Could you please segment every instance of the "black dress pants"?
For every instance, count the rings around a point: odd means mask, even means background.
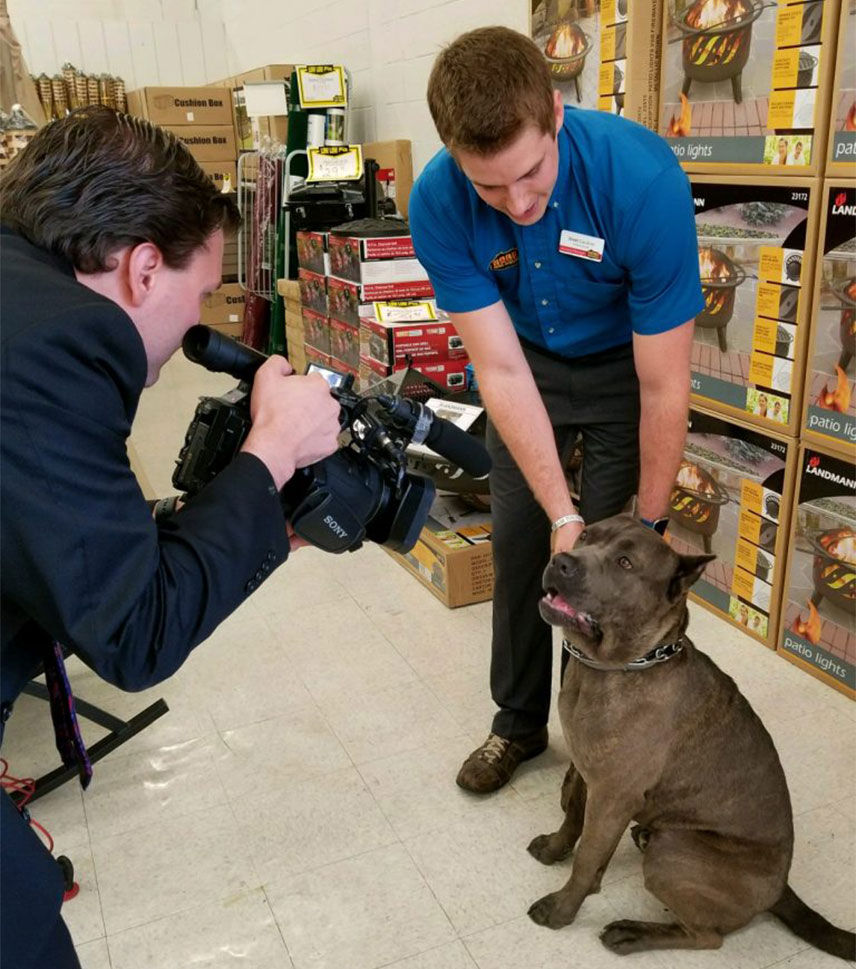
[[[543,727],[548,719],[552,686],[552,629],[541,617],[537,606],[543,594],[542,575],[550,557],[550,523],[493,425],[488,421],[486,441],[493,463],[490,475],[494,577],[491,684],[492,697],[499,708],[493,722],[493,732],[510,739],[521,738]],[[637,490],[639,473],[639,391],[630,344],[580,358],[564,359],[524,344],[524,351],[553,426],[558,452],[564,464],[579,434],[583,437],[583,459],[579,512],[588,523],[620,513]]]

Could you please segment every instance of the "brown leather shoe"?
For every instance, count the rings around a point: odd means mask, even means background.
[[[545,750],[548,744],[548,731],[545,727],[530,735],[513,741],[491,733],[483,744],[469,755],[463,764],[456,778],[457,786],[474,793],[487,793],[497,790],[507,783],[520,763],[538,755]]]

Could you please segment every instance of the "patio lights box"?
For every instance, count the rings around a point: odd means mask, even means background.
[[[755,179],[749,176],[690,176],[695,208],[704,309],[696,318],[691,361],[693,403],[796,437],[800,423],[800,408],[806,355],[820,190],[816,180]]]

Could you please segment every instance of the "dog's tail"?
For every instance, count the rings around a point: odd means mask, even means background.
[[[856,960],[856,934],[836,927],[802,901],[794,892],[787,884],[780,898],[769,911],[778,918],[797,936],[815,947],[832,955],[851,961]]]

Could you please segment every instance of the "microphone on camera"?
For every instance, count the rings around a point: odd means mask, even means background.
[[[412,399],[382,395],[376,399],[387,411],[395,422],[412,434],[411,443],[426,445],[461,468],[473,478],[481,478],[487,475],[491,467],[491,459],[486,449],[478,440],[449,421],[439,417],[428,407]]]

